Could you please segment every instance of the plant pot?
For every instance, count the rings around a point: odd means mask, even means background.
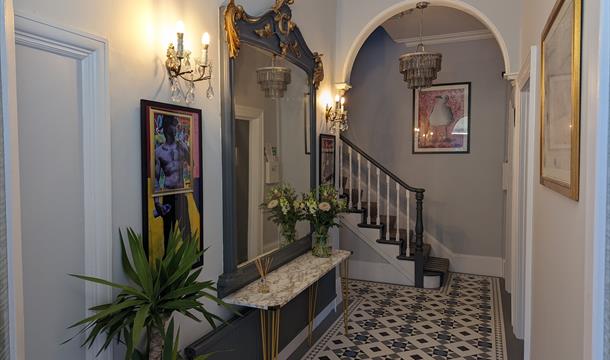
[[[312,250],[312,255],[319,257],[326,258],[332,256],[332,247],[328,243],[328,228],[325,227],[318,229],[313,233],[314,242]]]
[[[289,244],[294,242],[296,237],[296,226],[295,222],[290,224],[280,224],[279,227],[280,233],[282,237],[282,242],[281,246],[285,246]]]

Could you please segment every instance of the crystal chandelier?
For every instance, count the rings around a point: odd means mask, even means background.
[[[195,82],[208,80],[208,87],[205,95],[209,99],[213,98],[214,94],[211,82],[212,74],[212,66],[209,61],[208,56],[208,52],[210,41],[210,37],[208,33],[204,33],[202,37],[202,43],[201,58],[191,59],[191,52],[184,49],[184,24],[180,21],[176,24],[177,40],[177,47],[170,43],[167,50],[165,65],[169,75],[170,82],[171,100],[175,102],[179,102],[183,101],[187,104],[191,104],[195,98]],[[180,79],[182,79],[185,87],[181,84]]]
[[[419,2],[416,7],[421,10],[419,29],[419,33],[420,41],[415,52],[402,55],[399,59],[400,63],[400,71],[404,76],[404,80],[410,89],[414,89],[430,87],[432,83],[437,77],[437,73],[441,70],[442,54],[438,53],[432,53],[426,52],[423,43],[423,15],[424,9],[428,7],[429,2]]]
[[[291,81],[291,70],[288,68],[275,65],[276,55],[273,54],[271,66],[257,69],[257,81],[260,87],[264,92],[266,98],[279,99],[284,97],[288,85]]]

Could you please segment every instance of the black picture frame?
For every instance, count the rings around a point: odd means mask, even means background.
[[[188,221],[188,228],[192,232],[197,232],[200,238],[200,249],[204,249],[203,228],[203,160],[202,111],[198,109],[143,99],[140,101],[141,121],[141,159],[142,233],[144,249],[150,261],[163,254],[159,252],[157,243],[166,237],[165,216],[173,216],[179,226],[186,228],[187,224],[181,222],[175,210],[169,211],[163,215],[159,215],[155,205],[151,206],[151,201],[155,202],[154,197],[160,197],[164,202],[171,195],[175,205],[181,206],[186,209],[187,214],[191,214],[193,207],[198,213],[200,220],[192,224],[190,215]],[[153,182],[154,160],[153,147],[157,136],[166,136],[157,132],[159,126],[163,124],[151,122],[162,121],[158,116],[173,115],[183,119],[191,119],[189,133],[184,132],[180,135],[187,137],[186,141],[189,149],[190,166],[189,171],[192,180],[189,189],[185,188],[173,193],[168,191],[155,193]],[[194,266],[198,267],[203,265],[203,255]],[[163,203],[164,207],[169,206],[171,210],[171,204]],[[156,119],[151,121],[151,117],[157,114]],[[162,221],[160,230],[158,219]],[[161,240],[159,240],[159,230],[161,233]],[[152,132],[157,135],[151,137]]]
[[[440,150],[418,150],[415,142],[419,140],[415,133],[419,134],[419,117],[418,106],[419,102],[418,95],[420,94],[420,90],[413,90],[413,100],[412,123],[411,133],[412,139],[412,154],[469,154],[471,147],[472,122],[471,113],[472,89],[471,82],[455,82],[453,83],[447,83],[435,84],[430,87],[425,89],[424,91],[432,91],[436,88],[449,87],[460,87],[465,88],[468,95],[463,104],[468,108],[465,112],[467,119],[467,126],[466,143],[465,141],[466,149],[464,150],[444,150],[440,148]]]
[[[334,135],[324,134],[320,134],[319,139],[319,172],[318,170],[319,178],[319,185],[329,185],[336,186],[336,138]],[[328,168],[332,170],[332,175],[327,177],[325,175],[325,167],[327,164],[326,155],[331,159],[332,167],[329,163]],[[332,152],[325,148],[325,141],[332,142]],[[326,180],[331,179],[330,182]]]

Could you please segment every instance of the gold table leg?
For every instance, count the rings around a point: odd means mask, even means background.
[[[313,324],[315,317],[315,315],[317,300],[318,280],[314,284],[309,287],[309,296],[308,319],[308,345],[311,346],[313,339],[312,334],[313,328]]]
[[[276,309],[260,310],[261,332],[263,360],[277,360],[279,351],[279,338],[280,316],[280,308],[274,308]]]
[[[348,336],[348,332],[349,312],[348,308],[349,306],[349,283],[348,279],[349,273],[349,264],[347,259],[342,261],[340,265],[340,271],[341,283],[343,298],[343,313],[345,336]]]

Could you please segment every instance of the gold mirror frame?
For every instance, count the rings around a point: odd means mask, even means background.
[[[240,46],[246,44],[263,49],[282,58],[303,70],[307,73],[309,102],[306,102],[308,118],[304,120],[308,129],[305,142],[306,148],[315,149],[317,140],[316,121],[317,113],[316,96],[317,90],[324,77],[324,71],[321,54],[310,51],[297,25],[292,20],[292,11],[289,7],[295,0],[276,0],[274,6],[268,11],[260,16],[249,16],[241,5],[235,5],[235,0],[230,0],[220,15],[224,25],[227,47],[223,49],[221,67],[222,79],[222,119],[221,123],[223,168],[223,181],[230,186],[223,186],[223,272],[218,279],[218,293],[221,298],[260,278],[253,261],[243,265],[237,264],[236,214],[234,189],[230,184],[235,184],[235,175],[233,166],[235,133],[233,121],[235,113],[234,94],[234,67],[240,52]],[[312,240],[310,234],[273,252],[272,271],[311,250]],[[315,187],[317,176],[317,156],[310,155],[310,187]]]

